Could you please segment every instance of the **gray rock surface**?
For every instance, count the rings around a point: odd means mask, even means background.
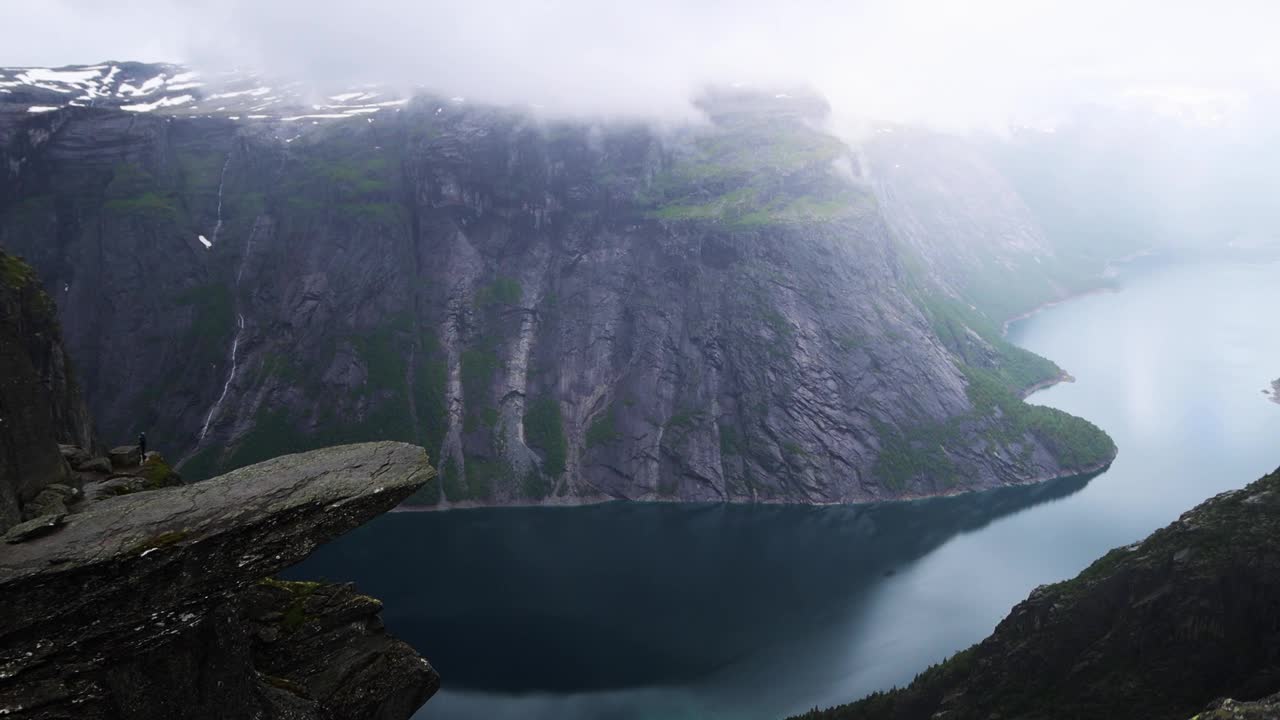
[[[50,507],[50,512],[42,513],[27,521],[16,524],[9,528],[3,537],[4,541],[9,544],[15,544],[25,542],[51,533],[60,528],[67,514],[65,507],[59,509]]]
[[[369,443],[324,449],[275,459],[204,482],[105,499],[67,517],[52,533],[0,548],[0,714],[26,718],[215,718],[226,717],[355,718],[406,719],[439,684],[433,670],[406,645],[386,636],[376,615],[380,605],[347,589],[308,583],[307,598],[276,590],[293,584],[261,580],[302,559],[318,545],[395,506],[434,476],[423,449],[397,443]]]
[[[31,514],[23,510],[48,484],[69,481],[71,471],[57,443],[74,442],[89,448],[93,440],[91,424],[61,343],[55,307],[29,266],[0,248],[0,533]]]
[[[964,358],[936,330],[920,299],[935,279],[919,275],[895,233],[897,219],[861,172],[856,151],[817,129],[823,104],[733,99],[732,113],[707,105],[716,124],[661,130],[637,125],[546,122],[521,112],[421,97],[392,115],[312,126],[70,108],[42,117],[13,117],[12,140],[0,153],[23,169],[0,181],[0,193],[15,199],[0,209],[0,245],[21,250],[39,268],[63,312],[70,350],[83,362],[89,401],[102,425],[128,438],[143,430],[193,480],[274,455],[339,442],[390,438],[422,444],[439,458],[444,480],[431,502],[447,504],[572,503],[611,499],[826,503],[923,496],[1028,482],[1081,471],[1036,435],[1002,436],[973,415]],[[887,462],[943,424],[958,427],[937,470],[889,476]],[[992,219],[982,215],[946,240],[953,249],[989,228]],[[731,217],[713,213],[746,190],[752,200]],[[1000,354],[985,346],[980,362],[997,367]],[[211,250],[195,240],[221,227]],[[955,202],[937,213],[963,212],[970,204]],[[1021,230],[1028,222],[1018,213],[1006,225]]]
[[[142,455],[139,447],[135,445],[116,447],[110,450],[107,457],[110,462],[113,469],[131,468],[140,465],[142,460]]]

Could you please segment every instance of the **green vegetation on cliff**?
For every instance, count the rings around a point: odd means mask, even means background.
[[[1033,439],[1045,447],[1063,468],[1084,471],[1095,469],[1113,458],[1117,449],[1112,439],[1093,423],[1053,408],[1030,404],[1022,400],[1022,395],[1038,385],[1061,378],[1065,374],[1053,362],[1008,342],[984,316],[956,300],[922,292],[917,295],[918,303],[942,342],[958,359],[967,381],[966,392],[973,408],[972,413],[951,418],[941,423],[928,423],[898,430],[879,422],[877,427],[882,446],[872,472],[891,489],[902,490],[915,478],[927,478],[944,490],[957,485],[956,470],[947,449],[959,446],[970,429],[979,427],[985,439],[1020,453],[1007,459],[1030,472],[1032,446],[1026,440]]]
[[[718,115],[715,128],[696,135],[676,153],[664,173],[657,178],[650,193],[654,208],[647,213],[652,218],[671,221],[712,221],[743,229],[780,225],[835,221],[862,214],[875,204],[870,195],[855,188],[836,168],[842,162],[848,163],[850,150],[839,139],[817,130],[801,119],[763,107],[760,111]]]
[[[543,471],[549,476],[557,476],[565,471],[567,456],[567,445],[559,402],[550,397],[541,397],[530,402],[524,418],[524,428],[526,443],[531,447],[542,450],[544,454]]]

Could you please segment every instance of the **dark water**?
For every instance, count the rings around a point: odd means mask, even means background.
[[[1014,326],[1011,339],[1059,362],[1079,380],[1037,394],[1033,399],[1092,419],[1115,437],[1121,454],[1106,474],[950,499],[844,508],[612,505],[570,509],[511,509],[390,514],[319,551],[294,575],[356,581],[363,591],[385,599],[387,626],[421,650],[442,673],[445,689],[420,712],[420,718],[775,718],[810,707],[838,703],[908,680],[922,668],[985,636],[1014,603],[1039,584],[1072,576],[1105,550],[1138,539],[1210,495],[1245,484],[1280,464],[1280,408],[1259,392],[1280,374],[1280,264],[1131,269],[1121,292],[1076,299]]]

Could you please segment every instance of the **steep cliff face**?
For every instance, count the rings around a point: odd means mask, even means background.
[[[0,533],[24,519],[24,507],[50,484],[66,481],[71,473],[58,449],[59,442],[91,447],[94,434],[72,370],[62,347],[55,307],[29,266],[0,249]]]
[[[1242,489],[1212,498],[1137,544],[1113,550],[1070,581],[1037,588],[1002,621],[989,638],[920,675],[908,688],[875,695],[853,704],[803,716],[811,719],[1013,718],[1143,717],[1155,720],[1188,718],[1217,698],[1257,699],[1280,688],[1280,661],[1277,657],[1276,607],[1280,602],[1280,559],[1273,547],[1280,520],[1280,474],[1279,470]],[[1266,708],[1224,703],[1198,717],[1250,717]]]
[[[443,483],[425,503],[575,502],[608,498],[813,502],[837,502],[943,493],[1022,482],[1099,467],[1115,452],[1105,435],[1081,420],[1020,405],[1013,393],[1059,373],[1051,364],[1011,350],[905,262],[851,150],[817,129],[822,103],[719,93],[703,100],[712,124],[661,131],[645,126],[553,123],[511,111],[421,97],[394,111],[332,122],[145,114],[72,107],[22,117],[9,113],[0,243],[30,257],[56,293],[73,354],[83,359],[89,402],[104,425],[129,433],[146,428],[161,446],[186,457],[183,474],[198,477],[288,451],[341,441],[386,438],[420,442],[441,458]]]

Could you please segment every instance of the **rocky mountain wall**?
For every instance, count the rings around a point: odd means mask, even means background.
[[[46,486],[67,480],[71,473],[58,448],[59,442],[93,447],[93,430],[73,372],[62,347],[56,309],[29,266],[0,249],[0,533],[24,519],[24,509]]]
[[[421,443],[442,460],[438,496],[414,499],[434,504],[577,503],[611,498],[823,503],[922,496],[1026,482],[1103,467],[1115,450],[1099,429],[1064,417],[1030,418],[1009,394],[1059,375],[1052,363],[1018,354],[956,311],[964,307],[907,264],[870,187],[858,180],[856,153],[818,128],[823,105],[723,95],[706,100],[711,125],[664,129],[621,123],[555,123],[516,111],[420,97],[396,111],[332,122],[145,114],[71,107],[6,120],[0,243],[36,264],[57,300],[72,353],[81,361],[87,398],[102,425],[127,438],[144,429],[194,479],[290,451],[349,441],[392,439]]]

